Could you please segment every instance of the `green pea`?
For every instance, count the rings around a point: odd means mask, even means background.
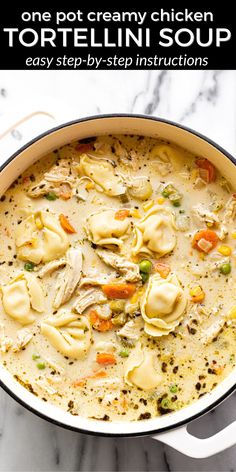
[[[231,271],[231,264],[229,263],[225,263],[220,266],[220,270],[221,274],[226,275],[228,275]]]
[[[24,269],[28,271],[33,271],[35,266],[35,264],[31,262],[26,262],[24,265]]]
[[[148,273],[140,272],[141,278],[143,283],[147,282],[147,281],[149,278],[149,274]]]
[[[177,385],[174,384],[169,387],[171,388],[169,388],[171,393],[175,393],[179,390],[178,389]]]
[[[164,409],[168,409],[170,408],[170,404],[168,399],[167,398],[163,398],[161,402],[161,407]]]
[[[129,356],[129,350],[125,349],[124,349],[120,351],[119,354],[120,357],[125,358]]]
[[[142,260],[139,264],[140,273],[141,272],[149,274],[152,268],[152,265],[150,261],[148,260]]]
[[[37,354],[33,354],[32,357],[33,360],[38,360],[40,357],[41,356]]]
[[[45,198],[50,201],[53,201],[57,199],[57,194],[56,196],[55,192],[52,191],[48,192],[46,195],[45,193]]]
[[[46,368],[46,367],[45,363],[40,361],[40,362],[37,363],[37,368],[40,370],[42,370]]]

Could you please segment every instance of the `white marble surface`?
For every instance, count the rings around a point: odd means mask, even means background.
[[[232,153],[236,155],[236,73],[232,71],[82,71],[18,71],[0,71],[0,129],[3,130],[10,117],[12,121],[27,108],[52,112],[61,121],[98,113],[121,112],[147,113],[178,121],[201,132],[216,141]],[[236,446],[212,458],[201,460],[190,459],[163,445],[149,438],[129,439],[114,439],[90,437],[61,429],[38,418],[27,411],[10,398],[5,392],[0,391],[0,471],[170,471],[236,471]],[[205,437],[219,430],[236,418],[236,395],[233,395],[214,411],[191,424],[190,430],[200,437]]]

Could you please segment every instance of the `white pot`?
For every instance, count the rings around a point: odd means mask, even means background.
[[[17,401],[36,414],[56,424],[72,430],[99,435],[116,436],[133,436],[148,435],[173,447],[184,454],[197,458],[210,456],[227,448],[236,443],[236,421],[212,437],[205,439],[197,439],[187,432],[186,425],[191,421],[208,412],[215,407],[234,391],[236,383],[236,371],[229,376],[211,392],[201,398],[191,405],[173,413],[152,419],[134,422],[106,422],[87,419],[73,415],[41,400],[29,392],[16,381],[4,367],[0,367],[0,385]],[[86,118],[64,124],[52,129],[37,137],[20,149],[2,165],[0,175],[0,194],[4,192],[15,179],[26,169],[45,154],[71,141],[93,136],[108,134],[136,134],[154,137],[172,141],[197,155],[205,157],[211,161],[232,184],[236,179],[236,168],[234,158],[217,145],[205,137],[178,124],[151,117],[138,115],[106,115]]]

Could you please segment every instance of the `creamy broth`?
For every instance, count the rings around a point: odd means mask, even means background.
[[[195,156],[173,144],[138,136],[103,136],[72,143],[44,157],[21,175],[1,198],[0,207],[1,245],[0,258],[1,292],[0,325],[0,357],[3,364],[17,380],[35,395],[76,415],[107,420],[134,420],[147,419],[181,409],[210,391],[228,375],[235,366],[236,342],[236,298],[235,293],[236,199],[230,185],[207,160],[207,156]]]

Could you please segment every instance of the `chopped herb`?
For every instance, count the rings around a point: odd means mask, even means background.
[[[128,349],[124,349],[120,351],[119,354],[120,357],[125,358],[129,356],[129,350]]]
[[[151,418],[151,414],[150,412],[146,412],[141,414],[140,415],[138,419],[139,420],[146,420]]]
[[[170,408],[170,404],[168,398],[163,398],[161,402],[161,407],[164,409],[168,409]]]
[[[41,370],[45,369],[46,367],[45,363],[43,362],[39,362],[36,364],[38,369]]]
[[[29,272],[34,270],[35,264],[31,262],[27,262],[24,264],[24,268],[26,271],[30,271]]]
[[[162,372],[167,372],[167,363],[166,362],[162,362],[162,364],[161,368]]]
[[[178,390],[178,386],[176,384],[172,384],[174,385],[171,385],[169,389],[171,393],[176,393]]]
[[[230,356],[230,362],[234,362],[235,360],[235,356],[236,355],[232,354]]]
[[[56,192],[51,191],[45,194],[45,198],[50,201],[53,201],[57,199],[58,198],[56,194],[54,193]]]
[[[32,357],[33,360],[38,360],[40,357],[41,356],[37,354],[33,354]]]

